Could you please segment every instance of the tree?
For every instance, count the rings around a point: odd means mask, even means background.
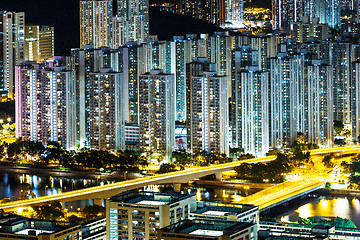
[[[344,126],[343,122],[336,120],[334,122],[334,129],[336,134],[338,135],[344,130]]]
[[[172,158],[176,159],[175,160],[175,163],[181,165],[190,165],[192,163],[191,156],[191,155],[184,151],[174,151],[172,154]]]
[[[341,164],[341,168],[342,168],[344,173],[349,174],[349,183],[348,188],[359,190],[360,190],[360,154],[352,158],[350,163],[342,162]]]
[[[24,200],[32,198],[35,198],[36,196],[32,191],[30,187],[31,187],[30,184],[26,183],[21,183],[20,198],[19,196],[20,200]]]
[[[165,163],[161,165],[159,170],[156,172],[161,173],[165,173],[177,171],[176,166],[175,164],[174,164]]]
[[[32,210],[33,209],[35,213],[35,217],[41,219],[59,220],[63,218],[64,218],[64,214],[62,206],[59,201],[53,201],[48,204],[46,204],[39,206],[32,206]]]
[[[277,149],[273,149],[269,150],[266,154],[266,156],[272,156],[277,155],[281,152]]]
[[[352,228],[357,228],[355,224],[349,219],[345,218],[337,217],[336,218],[333,224],[335,227]]]
[[[68,217],[68,221],[72,223],[79,223],[85,219],[79,217],[75,215],[70,215],[72,216]]]
[[[262,182],[266,180],[271,183],[279,183],[285,181],[284,173],[288,173],[291,169],[290,159],[285,154],[279,153],[274,161],[269,162],[265,164],[263,163],[259,163],[253,164],[243,163],[234,169],[237,173],[237,178],[247,180],[254,182]]]
[[[81,215],[85,218],[89,218],[93,216],[105,216],[106,212],[106,209],[103,207],[99,205],[94,204],[94,205],[87,206],[82,209],[81,211]]]
[[[335,154],[330,154],[328,155],[327,155],[323,158],[322,163],[323,163],[325,167],[329,168],[333,168],[334,166],[334,161],[333,163],[334,155]]]

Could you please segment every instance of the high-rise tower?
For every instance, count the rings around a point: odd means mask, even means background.
[[[81,0],[80,3],[80,48],[82,48],[86,45],[93,45],[95,48],[107,46],[111,46],[112,38],[112,29],[113,13],[112,0]]]
[[[124,43],[131,42],[135,42],[140,43],[145,42],[149,35],[149,19],[148,0],[117,0],[117,17],[121,18],[124,23]]]
[[[41,26],[35,25],[37,26],[25,26],[25,59],[26,61],[45,62],[46,60],[50,60],[54,58],[54,28],[47,26]]]
[[[297,22],[301,20],[303,10],[303,2],[300,0],[272,0],[272,11],[273,17],[272,21],[273,29],[290,29],[290,26],[291,22]]]
[[[230,24],[230,26],[235,27],[242,27],[242,26],[244,19],[244,1],[242,0],[226,0],[225,3],[225,19],[226,23]]]
[[[24,62],[24,45],[25,35],[24,30],[25,20],[25,16],[24,12],[15,13],[9,12],[0,12],[0,98],[4,99],[8,98],[12,99],[14,96],[14,67]]]

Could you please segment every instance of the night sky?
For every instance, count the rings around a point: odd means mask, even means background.
[[[49,0],[0,0],[0,10],[15,11],[13,12],[24,11],[25,13],[25,17],[26,25],[49,25],[55,27],[55,55],[69,55],[69,49],[79,47],[79,0],[57,0],[53,1]]]
[[[25,13],[26,25],[49,25],[55,27],[55,55],[69,55],[70,49],[79,47],[79,0],[57,0],[53,1],[49,0],[0,0],[0,10],[15,11],[13,12],[24,11]],[[154,32],[162,28],[158,26],[151,28],[152,26],[164,23],[164,17],[168,17],[170,15],[163,15],[157,19],[151,19],[156,17],[150,15],[150,29],[150,34],[157,34],[162,35],[162,33]],[[260,5],[269,6],[269,0],[252,0],[253,4],[258,6]],[[174,17],[173,21],[177,21],[178,19]],[[177,29],[173,27],[169,30]],[[178,35],[182,34],[181,30]],[[188,33],[193,32],[189,30]],[[166,30],[165,32],[170,32]]]

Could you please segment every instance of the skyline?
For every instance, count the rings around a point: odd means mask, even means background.
[[[61,56],[70,55],[71,48],[79,48],[80,34],[80,22],[79,20],[80,16],[79,12],[80,0],[47,1],[37,0],[30,1],[24,0],[16,0],[12,1],[0,1],[0,9],[12,12],[25,12],[25,17],[26,25],[46,25],[55,28],[55,56]],[[178,31],[180,35],[184,35],[187,33],[194,33],[191,29],[187,32],[183,29],[179,29],[179,27],[172,29],[168,23],[164,23],[166,30],[162,32],[161,27],[155,26],[164,20],[164,18],[169,18],[170,13],[165,12],[161,12],[161,16],[156,16],[158,19],[152,19],[151,17],[159,13],[150,7],[150,34],[155,34],[159,32],[160,37],[163,36],[168,37],[167,31]],[[201,33],[201,28],[209,28],[204,30],[204,33],[209,32],[210,26],[203,27],[199,22],[203,23],[205,25],[211,25],[193,18],[194,22],[196,22],[198,26],[194,26],[196,32]],[[271,1],[267,0],[256,0],[251,3],[256,6],[263,6],[271,9]],[[182,20],[187,20],[186,24],[188,27],[191,17],[180,16]],[[113,0],[114,6],[114,12],[116,8],[116,0]],[[177,20],[179,18],[173,17],[171,21]]]
[[[0,191],[0,240],[10,240],[20,234],[35,240],[67,239],[82,240],[114,240],[125,239],[148,240],[198,239],[271,240],[272,236],[299,237],[306,239],[346,239],[350,236],[360,240],[360,220],[336,214],[340,210],[360,216],[360,204],[353,201],[360,193],[360,0],[318,0],[315,11],[308,9],[316,0],[272,0],[272,9],[251,7],[252,0],[97,0],[67,0],[53,3],[36,0],[17,0],[0,5],[0,87],[3,103],[14,100],[15,118],[0,119]],[[316,198],[320,201],[329,196],[341,198],[345,195],[353,207],[349,210],[331,203],[323,207],[323,212],[304,214],[290,207],[307,204]],[[286,219],[278,214],[294,211],[299,213],[299,220]],[[319,221],[316,217],[336,217],[336,221]],[[66,230],[47,227],[56,225],[60,220]],[[50,180],[38,180],[41,173]],[[16,181],[9,181],[11,174],[16,175]],[[326,211],[336,209],[332,215]]]

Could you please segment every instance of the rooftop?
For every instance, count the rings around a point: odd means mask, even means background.
[[[155,206],[170,204],[190,197],[195,196],[195,193],[189,194],[183,194],[172,192],[166,193],[168,192],[161,192],[133,191],[129,191],[127,192],[121,193],[110,198],[110,201],[116,202],[129,203],[140,205],[153,205],[151,206],[157,205]]]
[[[244,213],[251,210],[258,210],[258,207],[254,205],[244,204],[227,203],[207,202],[197,202],[197,210],[194,214],[214,215],[219,216],[226,216],[232,214],[239,214]]]
[[[185,220],[171,225],[161,229],[162,232],[174,233],[194,235],[205,236],[221,236],[223,235],[228,236],[240,231],[244,230],[254,225],[253,223],[242,222],[226,221],[219,221],[205,220],[195,219],[193,220]]]
[[[0,233],[10,233],[22,235],[33,235],[37,236],[43,234],[49,234],[61,231],[66,229],[78,225],[73,223],[50,220],[35,219],[23,217],[21,216],[9,213],[0,212]]]

